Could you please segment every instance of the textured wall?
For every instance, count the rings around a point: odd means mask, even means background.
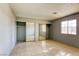
[[[68,16],[54,21],[52,23],[50,26],[50,31],[49,35],[51,39],[52,39],[63,42],[76,47],[79,47],[79,14],[73,14],[75,15]],[[66,20],[72,20],[73,19],[77,19],[77,35],[71,35],[67,34],[69,35],[63,34],[61,34],[61,24],[60,26],[61,22],[61,21]]]

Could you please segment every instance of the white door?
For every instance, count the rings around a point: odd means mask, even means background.
[[[27,22],[26,25],[26,41],[34,41],[35,39],[35,28],[34,23]]]

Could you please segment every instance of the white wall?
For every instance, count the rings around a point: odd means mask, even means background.
[[[15,18],[11,10],[9,5],[7,4],[0,4],[0,55],[9,55],[12,49],[15,45],[16,41],[16,25]]]

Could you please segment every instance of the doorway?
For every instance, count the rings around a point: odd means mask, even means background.
[[[46,40],[46,24],[39,24],[39,40]]]
[[[16,22],[17,26],[17,42],[26,42],[26,22]]]

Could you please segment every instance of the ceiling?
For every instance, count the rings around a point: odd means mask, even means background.
[[[79,4],[76,3],[74,4],[62,3],[64,4],[60,3],[12,3],[11,5],[10,3],[11,9],[12,7],[14,14],[15,12],[16,17],[23,17],[33,19],[44,20],[48,20],[46,21],[52,20],[66,16],[74,13],[79,12]]]

